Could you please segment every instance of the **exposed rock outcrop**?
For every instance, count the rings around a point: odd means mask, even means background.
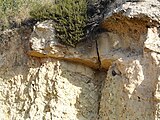
[[[1,44],[1,55],[0,59],[1,61],[0,82],[1,92],[0,96],[1,100],[1,105],[0,114],[1,119],[30,119],[34,120],[41,119],[51,119],[55,120],[58,119],[63,119],[67,120],[74,119],[74,120],[83,119],[87,120],[90,119],[97,119],[98,115],[98,109],[99,105],[101,84],[102,80],[100,79],[105,79],[106,73],[97,72],[89,67],[61,60],[53,59],[49,58],[30,57],[27,55],[27,51],[29,48],[25,39],[21,39],[20,33],[16,31],[7,31],[0,36],[3,38],[3,44]],[[26,39],[32,34],[27,30],[29,33],[24,34]],[[20,31],[24,33],[26,31]]]
[[[107,31],[99,34],[91,40],[87,40],[80,43],[74,48],[61,44],[55,37],[55,32],[52,21],[46,21],[37,23],[32,30],[30,29],[22,28],[11,31],[6,31],[0,34],[0,87],[1,87],[0,92],[0,119],[11,119],[15,120],[22,119],[35,120],[39,119],[64,120],[138,120],[160,120],[160,35],[160,31],[159,27],[160,23],[160,2],[156,0],[152,1],[138,2],[126,2],[116,0],[107,8],[104,19],[99,26]]]

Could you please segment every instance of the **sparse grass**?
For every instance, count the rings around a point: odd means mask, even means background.
[[[87,0],[0,0],[0,29],[2,30],[6,28],[13,28],[21,24],[23,20],[24,21],[28,19],[42,20],[51,19],[55,22],[54,26],[57,32],[56,37],[62,42],[73,47],[80,41],[82,40],[85,35],[84,28],[86,26],[87,16]]]
[[[37,6],[38,2],[40,4],[52,3],[50,2],[54,0],[0,0],[0,30],[3,30],[7,28],[13,28],[21,24],[21,22],[22,22],[28,19],[31,19],[30,13],[31,9],[32,9],[36,6]]]

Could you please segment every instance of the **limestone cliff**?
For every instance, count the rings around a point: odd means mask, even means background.
[[[55,24],[51,21],[38,22],[33,28],[23,27],[12,30],[7,30],[0,33],[0,117],[1,120],[160,120],[160,28],[160,0],[146,0],[142,2],[125,2],[116,0],[110,4],[104,14],[104,19],[99,26],[107,31],[98,34],[93,39],[89,39],[80,43],[74,48],[61,44],[55,37],[55,31],[52,24]]]

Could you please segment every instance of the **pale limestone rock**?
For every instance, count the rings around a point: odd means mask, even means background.
[[[57,44],[57,40],[55,38],[55,31],[53,25],[53,21],[45,21],[41,23],[38,22],[34,27],[33,32],[31,36],[31,40],[30,40],[32,44],[32,49],[35,50],[39,51],[41,53],[43,49],[45,52],[45,48],[47,50],[48,48],[49,50],[52,45]]]
[[[158,82],[158,74],[160,65],[157,66],[154,61],[151,55],[153,53],[146,53],[143,59],[139,59],[139,57],[137,57],[137,59],[133,58],[127,59],[129,60],[121,59],[117,60],[109,69],[107,77],[105,81],[105,85],[102,91],[101,105],[100,110],[100,115],[102,120],[112,120],[116,119],[121,120],[128,120],[139,119],[154,120],[157,116],[155,115],[157,102],[156,101],[154,95],[156,87],[156,83]],[[114,70],[117,69],[118,73]],[[115,72],[118,74],[113,74]]]
[[[96,120],[98,117],[98,110],[100,95],[100,86],[101,82],[104,78],[105,73],[100,73],[100,75],[92,69],[88,67],[78,64],[55,59],[45,58],[36,58],[27,56],[26,51],[24,50],[28,50],[28,46],[19,35],[19,33],[15,31],[3,33],[3,40],[7,42],[0,44],[2,49],[0,49],[1,54],[3,59],[0,60],[1,64],[0,69],[0,108],[1,106],[0,113],[0,119],[11,120],[40,120],[44,119],[49,120],[80,120]],[[29,40],[28,34],[24,35],[27,36]],[[30,31],[29,35],[32,33]],[[25,29],[23,32],[25,33]]]
[[[147,1],[143,3],[126,3],[122,5],[123,11],[120,7],[114,9],[112,5],[111,11],[106,17],[106,18],[102,23],[102,27],[110,31],[99,35],[98,43],[99,45],[99,52],[101,60],[102,66],[104,61],[112,60],[113,62],[111,66],[108,71],[104,86],[102,90],[102,94],[101,98],[99,115],[100,113],[100,120],[137,120],[135,119],[144,120],[160,120],[159,87],[160,63],[159,65],[160,57],[159,51],[160,41],[160,32],[158,27],[159,25],[159,1]],[[155,6],[153,7],[150,9],[151,6]]]
[[[145,42],[144,46],[145,48],[143,49],[146,49],[154,51],[160,53],[160,40],[159,33],[157,32],[159,32],[156,27],[152,28],[149,28],[148,31],[147,36],[147,40]]]
[[[90,40],[80,43],[74,48],[63,45],[56,40],[52,21],[46,21],[37,23],[32,31],[25,28],[12,31],[6,31],[0,35],[1,40],[0,47],[0,111],[0,119],[3,120],[65,120],[137,120],[160,120],[160,51],[159,47],[160,45],[159,16],[159,1],[155,0],[154,1],[136,2],[126,2],[117,0],[109,6],[110,12],[106,14],[106,17],[100,26],[109,31],[99,34],[97,37],[97,41],[98,45],[96,46],[95,40]]]
[[[107,7],[109,7],[105,17],[107,18],[113,16],[113,15],[118,13],[128,17],[131,18],[136,17],[142,19],[146,18],[145,19],[149,18],[149,20],[158,22],[159,24],[160,20],[160,15],[159,11],[160,7],[160,1],[158,0],[145,0],[142,2],[132,2],[132,0],[130,0],[128,3],[126,0],[122,1],[124,0],[115,0],[115,2],[114,2],[109,6]]]

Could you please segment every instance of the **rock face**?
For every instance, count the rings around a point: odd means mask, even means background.
[[[1,61],[0,82],[1,92],[0,96],[1,100],[1,107],[0,114],[1,119],[26,119],[30,120],[47,119],[54,119],[52,120],[60,119],[71,120],[69,119],[77,120],[81,119],[85,120],[92,119],[97,119],[98,115],[98,111],[100,96],[101,82],[105,77],[106,73],[98,72],[86,66],[65,61],[56,59],[46,58],[31,57],[27,55],[27,51],[29,47],[25,40],[20,39],[19,32],[15,31],[8,31],[0,36],[5,40],[1,46]],[[27,39],[31,33],[25,33]],[[26,31],[20,31],[24,33]]]
[[[160,31],[159,27],[160,21],[160,6],[160,2],[155,0],[153,1],[137,2],[115,1],[109,5],[106,11],[104,20],[101,22],[100,27],[106,30],[106,32],[100,33],[92,40],[87,40],[80,43],[74,48],[63,45],[56,39],[52,21],[46,21],[37,23],[33,28],[33,30],[24,27],[10,31],[10,30],[0,33],[0,97],[0,120],[44,120],[50,120],[160,120]]]

